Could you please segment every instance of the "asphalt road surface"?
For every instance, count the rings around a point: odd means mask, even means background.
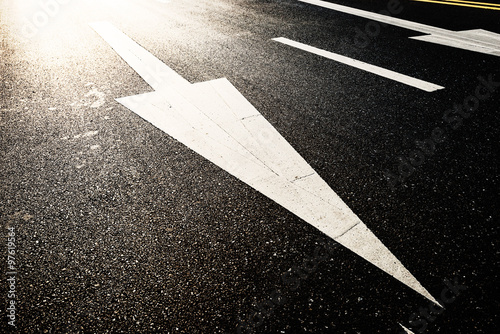
[[[1,332],[44,333],[497,333],[499,325],[498,248],[499,198],[500,7],[490,0],[480,1],[335,0],[313,4],[294,0],[91,0],[0,1],[0,183],[2,302]],[[341,245],[293,210],[308,210],[308,205],[284,206],[144,118],[131,109],[115,100],[158,90],[115,48],[89,24],[97,22],[117,29],[186,80],[188,85],[226,78],[281,135],[430,294],[430,298]],[[328,7],[328,2],[399,19],[394,24]],[[278,154],[279,149],[270,143],[266,148]],[[418,79],[414,86],[403,81],[408,78]],[[284,165],[297,166],[292,158]]]

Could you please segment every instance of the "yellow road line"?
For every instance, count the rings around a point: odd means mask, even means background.
[[[440,0],[443,1],[450,2],[465,3],[477,5],[484,5],[489,6],[500,7],[500,4],[490,3],[478,2],[474,1],[456,0]]]
[[[474,5],[470,4],[462,3],[447,1],[443,1],[425,0],[412,0],[415,1],[426,2],[433,3],[451,5],[460,6],[476,8],[487,9],[496,10],[500,10],[500,7],[494,7],[478,5]],[[488,5],[496,6],[498,6],[494,4],[490,4]]]

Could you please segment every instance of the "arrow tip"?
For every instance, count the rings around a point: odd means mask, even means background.
[[[341,236],[335,238],[336,241],[357,254],[414,290],[437,305],[441,306],[437,301],[402,264],[389,250],[367,227],[364,223],[360,222]]]

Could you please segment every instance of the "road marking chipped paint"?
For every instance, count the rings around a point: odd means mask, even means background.
[[[95,136],[100,131],[96,130],[94,131],[90,131],[80,134],[73,136],[73,139],[76,139],[84,137],[88,137]],[[63,140],[65,138],[64,136]]]
[[[105,104],[105,95],[104,93],[99,91],[95,88],[92,88],[89,92],[85,94],[85,97],[95,96],[97,99],[97,100],[91,103],[90,106],[92,108],[98,108]],[[83,104],[86,105],[88,104]]]

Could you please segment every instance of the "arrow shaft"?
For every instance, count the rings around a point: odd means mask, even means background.
[[[165,86],[174,85],[187,85],[190,83],[169,67],[118,29],[109,22],[94,22],[89,25],[125,60],[154,90],[158,90]]]

